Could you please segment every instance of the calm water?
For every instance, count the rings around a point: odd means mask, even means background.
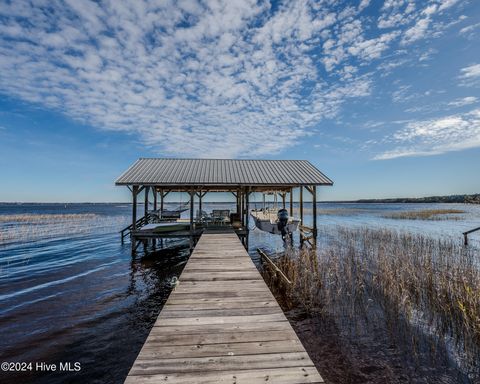
[[[131,258],[129,243],[121,245],[118,231],[129,223],[131,206],[119,204],[103,204],[41,205],[26,204],[22,205],[0,205],[0,333],[0,361],[23,362],[81,362],[81,371],[72,373],[27,372],[16,374],[0,372],[0,382],[70,383],[118,383],[123,381],[170,291],[172,278],[179,275],[188,259],[188,242],[170,240],[165,243],[168,248],[153,253],[146,257]],[[461,232],[480,226],[480,207],[467,205],[423,204],[320,204],[318,221],[324,230],[322,236],[337,225],[377,227],[411,231],[437,237],[450,237],[456,241],[462,241]],[[438,208],[459,209],[466,211],[454,220],[430,221],[386,219],[383,215],[397,211]],[[273,252],[282,250],[283,245],[279,237],[253,230],[250,239],[250,253],[257,264],[256,247],[264,247]],[[67,216],[40,221],[22,219],[17,216],[29,214],[62,214]],[[480,234],[471,236],[473,246],[480,246]],[[212,204],[204,204],[204,209],[211,210]],[[306,214],[306,224],[312,219]],[[71,214],[81,215],[72,219]]]

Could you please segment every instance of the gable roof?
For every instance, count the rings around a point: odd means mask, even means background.
[[[311,185],[333,185],[332,181],[307,160],[247,160],[225,159],[182,159],[160,158],[140,158],[121,175],[116,181],[115,185],[145,185],[168,186],[196,186],[200,185],[223,186],[288,186]]]

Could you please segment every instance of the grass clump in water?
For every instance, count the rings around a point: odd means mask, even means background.
[[[0,246],[13,243],[37,241],[42,239],[61,238],[69,236],[93,233],[101,233],[105,231],[118,230],[126,224],[126,217],[120,216],[107,216],[91,213],[65,214],[42,214],[28,213],[30,214],[0,215]]]
[[[415,220],[459,220],[462,218],[458,216],[451,216],[453,215],[462,214],[466,211],[455,209],[431,209],[427,210],[406,211],[389,214],[382,217],[394,219]]]
[[[455,368],[473,380],[480,380],[480,296],[480,271],[478,254],[450,240],[439,240],[424,236],[386,230],[356,229],[338,227],[333,235],[328,233],[329,242],[319,246],[318,250],[304,249],[300,251],[289,250],[275,262],[293,283],[287,284],[273,273],[266,271],[266,280],[287,309],[299,307],[312,316],[328,316],[335,319],[339,328],[351,333],[359,332],[355,328],[360,326],[368,328],[362,334],[374,334],[379,332],[379,322],[397,344],[402,343],[413,355],[422,350],[434,355],[435,351],[455,362]],[[422,340],[428,340],[429,345],[420,345]]]

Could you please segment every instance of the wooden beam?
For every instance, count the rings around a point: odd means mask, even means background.
[[[307,190],[308,191],[313,195],[314,194],[313,189],[313,187],[306,185],[305,187]]]
[[[190,191],[189,193],[190,197],[190,249],[193,249],[193,244],[194,226],[194,222],[193,218],[194,214],[194,199],[195,193],[194,191]]]
[[[303,212],[304,214],[303,205],[303,186],[300,186],[299,192],[300,212],[300,218],[302,225],[303,223]]]
[[[245,206],[246,212],[246,217],[245,222],[246,222],[245,226],[248,231],[249,223],[249,198],[250,192],[251,191],[247,190],[246,195],[246,203],[245,201],[246,208]]]
[[[240,196],[241,214],[241,219],[242,227],[246,226],[245,225],[245,221],[244,206],[244,192],[242,189]]]
[[[134,191],[136,187],[136,193],[137,195],[143,191],[145,187],[146,186],[141,186],[141,187],[137,185],[133,185],[131,190],[130,188],[129,188],[133,193],[133,189]]]
[[[291,188],[289,193],[290,201],[290,216],[293,216],[293,188]]]
[[[137,218],[136,220],[137,212],[137,200],[138,190],[138,186],[133,186],[132,191],[132,230],[136,230],[136,224]]]
[[[299,195],[301,196],[299,197],[300,203],[300,221],[302,225],[304,224],[303,217],[303,186],[300,186]],[[303,235],[304,234],[300,233],[301,241],[303,241]]]
[[[239,189],[236,194],[236,211],[239,216],[239,218],[241,217],[241,213],[240,198],[241,191]]]
[[[150,188],[151,187],[147,186],[145,188],[144,199],[145,197],[144,204],[144,212],[145,220],[146,224],[148,224],[148,220],[147,216],[148,212],[148,204],[149,200],[148,197]]]
[[[160,190],[160,212],[163,212],[164,206],[164,196],[165,198],[163,190]]]
[[[317,196],[316,186],[312,186],[313,205],[312,209],[313,208],[312,212],[313,216],[313,232],[314,242],[316,245],[317,231],[318,233],[317,224]]]

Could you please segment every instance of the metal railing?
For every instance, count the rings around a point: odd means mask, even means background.
[[[136,221],[136,228],[138,229],[142,227],[148,223],[148,222],[152,217],[151,213],[147,213],[146,215]],[[130,225],[126,227],[120,231],[122,244],[124,242],[124,238],[130,234],[133,228],[133,224],[130,224]]]
[[[468,244],[468,236],[469,234],[480,230],[480,227],[476,227],[478,228],[475,228],[471,230],[464,232],[463,231],[464,241],[464,245],[467,246]]]

